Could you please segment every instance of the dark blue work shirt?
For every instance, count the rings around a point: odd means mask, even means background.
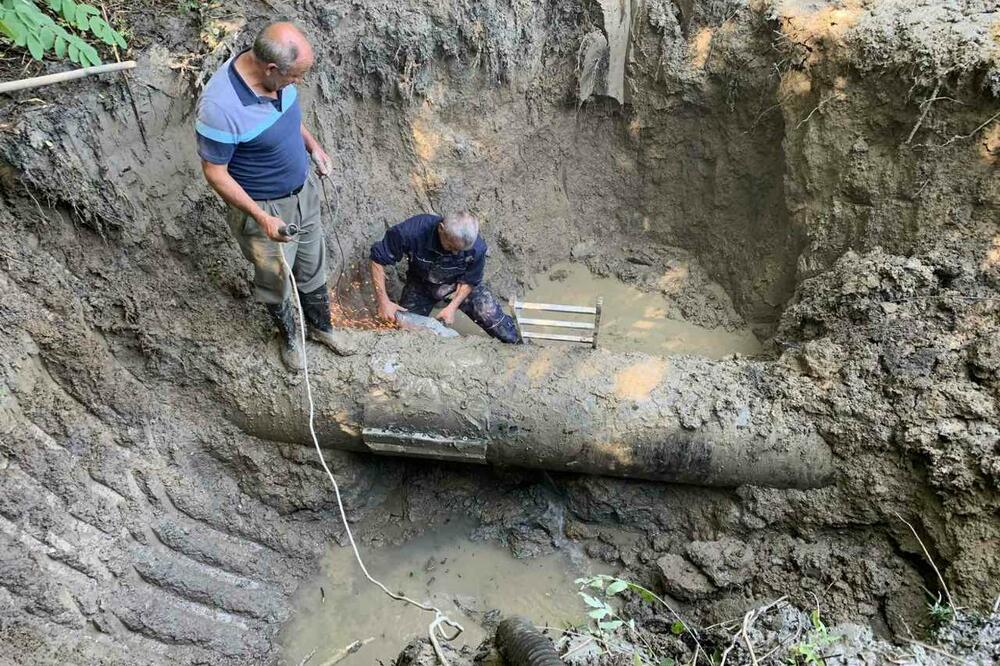
[[[430,214],[422,214],[410,218],[390,228],[382,239],[371,246],[370,259],[384,266],[396,264],[405,256],[408,260],[407,280],[418,280],[437,285],[461,283],[476,286],[482,281],[485,267],[487,245],[480,235],[470,250],[454,253],[447,252],[441,244],[437,228],[443,217]]]

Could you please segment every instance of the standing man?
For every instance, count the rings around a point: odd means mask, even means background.
[[[301,370],[303,353],[296,328],[290,281],[278,254],[282,251],[298,285],[309,336],[341,355],[352,353],[342,337],[332,330],[327,282],[325,240],[320,218],[319,184],[310,169],[310,155],[322,177],[328,176],[332,167],[330,158],[303,124],[296,88],[315,62],[312,47],[300,30],[290,23],[275,23],[264,28],[251,47],[228,61],[211,78],[200,98],[196,131],[205,179],[229,206],[228,223],[245,257],[254,264],[254,294],[275,320],[282,342],[281,359],[291,371]],[[295,237],[285,236],[286,225],[296,224],[301,232]]]
[[[498,301],[482,281],[486,263],[486,242],[479,236],[479,221],[467,211],[442,217],[428,214],[414,216],[390,228],[382,239],[371,247],[370,266],[380,317],[393,322],[397,311],[406,310],[425,316],[429,315],[435,305],[450,295],[452,299],[436,316],[447,325],[453,325],[456,312],[460,310],[492,337],[507,343],[522,343],[513,318],[504,312]],[[387,294],[384,266],[398,263],[405,256],[408,260],[407,278],[398,304],[392,301]]]

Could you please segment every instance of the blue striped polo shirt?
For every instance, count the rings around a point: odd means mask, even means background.
[[[235,68],[236,55],[216,72],[208,82],[199,101],[196,128],[199,155],[207,162],[228,165],[229,173],[251,198],[259,201],[281,198],[302,187],[309,173],[309,158],[301,132],[302,115],[295,86],[291,84],[278,92],[278,99],[257,95],[242,78]]]

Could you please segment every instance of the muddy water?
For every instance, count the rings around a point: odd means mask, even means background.
[[[706,328],[669,315],[675,308],[667,297],[659,293],[646,293],[615,278],[594,276],[583,264],[563,263],[554,266],[539,278],[537,287],[520,298],[524,301],[593,306],[598,296],[603,297],[603,309],[599,337],[600,347],[615,351],[640,351],[656,355],[671,355],[688,354],[720,359],[734,353],[753,355],[760,352],[760,343],[749,329],[729,331],[723,328]],[[593,321],[593,317],[559,313],[533,312],[524,316],[572,321]],[[455,328],[464,335],[483,335],[482,331],[461,313],[456,319]],[[561,334],[590,334],[584,331],[532,326],[532,331]],[[571,343],[544,341],[535,341],[543,345],[565,345]]]
[[[588,572],[564,554],[526,560],[515,560],[508,551],[495,543],[473,542],[466,539],[471,528],[467,525],[445,528],[393,548],[361,551],[370,572],[393,590],[401,591],[422,602],[429,602],[445,611],[450,618],[462,624],[466,630],[454,645],[478,645],[487,635],[482,626],[484,612],[497,608],[504,614],[522,614],[539,623],[560,624],[585,620],[587,610],[576,593],[574,579]],[[425,636],[433,615],[389,599],[364,579],[349,547],[334,548],[322,559],[321,575],[299,587],[295,614],[281,634],[284,663],[296,665],[315,651],[307,664],[322,664],[355,640],[376,639],[339,663],[343,666],[359,666],[390,662],[413,636]]]

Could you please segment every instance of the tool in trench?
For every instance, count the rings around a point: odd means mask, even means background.
[[[308,406],[308,423],[310,434],[321,464],[333,487],[342,523],[357,562],[366,579],[391,598],[411,605],[421,610],[434,613],[434,618],[428,627],[428,635],[438,661],[444,666],[448,666],[448,662],[443,653],[440,640],[448,642],[455,640],[464,630],[462,625],[452,620],[438,607],[417,601],[400,593],[394,593],[385,585],[370,574],[361,556],[348,521],[339,486],[328,465],[319,444],[315,429],[315,408],[308,364],[304,314],[295,278],[282,251],[278,254],[291,282],[292,292],[300,322],[299,331],[301,339],[304,381]],[[293,223],[284,228],[282,234],[291,237],[298,233],[298,229]],[[445,624],[454,630],[454,635],[448,635],[444,628]]]
[[[440,337],[458,337],[461,335],[457,331],[445,325],[439,320],[434,318],[416,314],[405,310],[400,310],[395,315],[395,319],[397,326],[402,329],[415,331],[428,332]]]

